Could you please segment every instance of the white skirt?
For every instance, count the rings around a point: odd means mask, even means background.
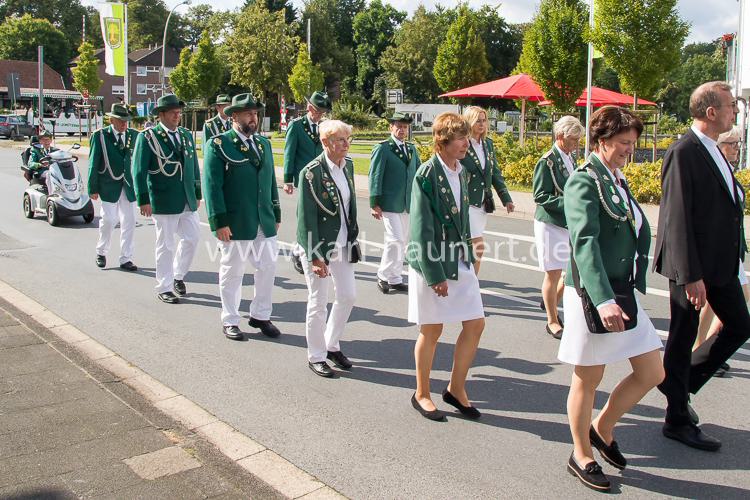
[[[437,324],[454,323],[476,319],[484,317],[484,311],[478,279],[472,267],[468,266],[464,263],[459,263],[458,270],[458,280],[448,279],[448,297],[439,297],[432,288],[428,286],[422,275],[410,267],[409,271],[408,310],[408,322],[419,324]]]
[[[488,216],[487,212],[485,212],[484,208],[478,208],[473,206],[469,206],[469,212],[470,234],[471,238],[477,238],[482,236],[486,228]]]
[[[741,260],[740,259],[739,266],[739,275],[738,275],[741,286],[744,286],[748,284],[748,278],[745,270],[743,261]]]
[[[562,270],[566,268],[569,259],[570,251],[569,233],[567,229],[552,224],[534,220],[534,232],[536,243],[536,247],[539,266],[542,271],[558,270]]]
[[[643,309],[636,293],[636,301],[638,305],[637,326],[630,330],[624,332],[599,334],[590,333],[586,324],[581,300],[574,287],[566,286],[564,290],[563,303],[563,309],[565,320],[564,332],[559,346],[558,357],[560,361],[574,365],[583,366],[605,365],[627,359],[662,348],[662,343],[650,319]]]

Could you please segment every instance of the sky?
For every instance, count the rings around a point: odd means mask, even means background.
[[[680,16],[692,26],[686,42],[701,42],[713,40],[726,33],[733,33],[738,30],[739,8],[739,0],[678,0],[677,6]],[[486,4],[495,6],[500,5],[499,11],[510,23],[526,22],[530,21],[536,10],[539,2],[535,0],[468,0],[471,6],[476,7]],[[454,4],[456,0],[383,0],[400,10],[404,10],[411,14],[421,2],[429,8],[437,3],[448,6]],[[202,3],[209,3],[217,9],[232,9],[244,4],[244,0],[193,0],[193,4]],[[165,0],[170,9],[181,0]],[[95,5],[98,0],[83,0],[84,5]],[[303,0],[293,0],[294,5],[298,7],[303,5]],[[180,6],[178,12],[184,11],[187,7]]]

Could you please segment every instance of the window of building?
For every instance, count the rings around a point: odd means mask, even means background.
[[[137,94],[140,95],[146,95],[148,86],[147,84],[143,84],[139,83],[138,85],[137,83]]]
[[[136,70],[137,76],[146,76],[147,74],[147,67],[145,66],[137,66]]]
[[[124,85],[112,85],[112,92],[111,90],[112,95],[124,95],[125,93]]]

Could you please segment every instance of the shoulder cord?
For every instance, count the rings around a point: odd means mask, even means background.
[[[555,173],[553,168],[554,166],[554,161],[547,161],[547,165],[551,175],[554,186],[558,193],[558,195],[563,195],[563,188],[559,184],[556,178]],[[599,185],[597,178],[596,177],[592,177],[595,181],[598,187]]]
[[[588,175],[592,178],[595,183],[598,192],[598,196],[603,207],[606,213],[612,218],[623,223],[629,219],[629,216],[620,216],[614,213],[604,199],[602,188],[597,173],[590,168],[587,168]],[[625,207],[629,215],[630,213],[630,207]]]
[[[247,158],[240,160],[234,160],[230,158],[224,151],[220,143],[214,142],[214,146],[218,148],[222,155],[225,161],[225,170],[228,171],[231,164],[241,164],[251,161]]]
[[[125,176],[125,172],[123,168],[123,173],[118,176],[114,175],[109,159],[106,145],[104,137],[104,131],[102,130],[99,137],[100,143],[102,149],[104,162],[104,168],[98,172],[101,174],[107,173],[114,181],[124,180],[126,185],[130,186],[130,184]]]
[[[308,182],[310,191],[312,195],[314,200],[320,209],[331,216],[335,216],[338,214],[338,210],[339,204],[334,211],[330,211],[319,199],[316,194],[313,186],[313,182],[314,175],[305,175]],[[308,170],[308,173],[311,174],[310,170]]]
[[[173,177],[179,170],[181,181],[183,176],[182,165],[180,162],[171,159],[173,152],[166,156],[156,138],[155,139],[153,129],[144,130],[144,137],[150,149],[156,157],[159,167],[155,170],[149,170],[148,174],[155,174],[160,173],[167,177]],[[166,170],[166,166],[171,164],[176,166],[172,173],[168,173]]]

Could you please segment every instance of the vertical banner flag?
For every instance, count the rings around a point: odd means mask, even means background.
[[[105,45],[105,61],[106,67],[105,71],[108,75],[117,76],[125,76],[126,67],[125,62],[124,31],[124,5],[121,3],[103,3],[99,5],[102,34]]]

